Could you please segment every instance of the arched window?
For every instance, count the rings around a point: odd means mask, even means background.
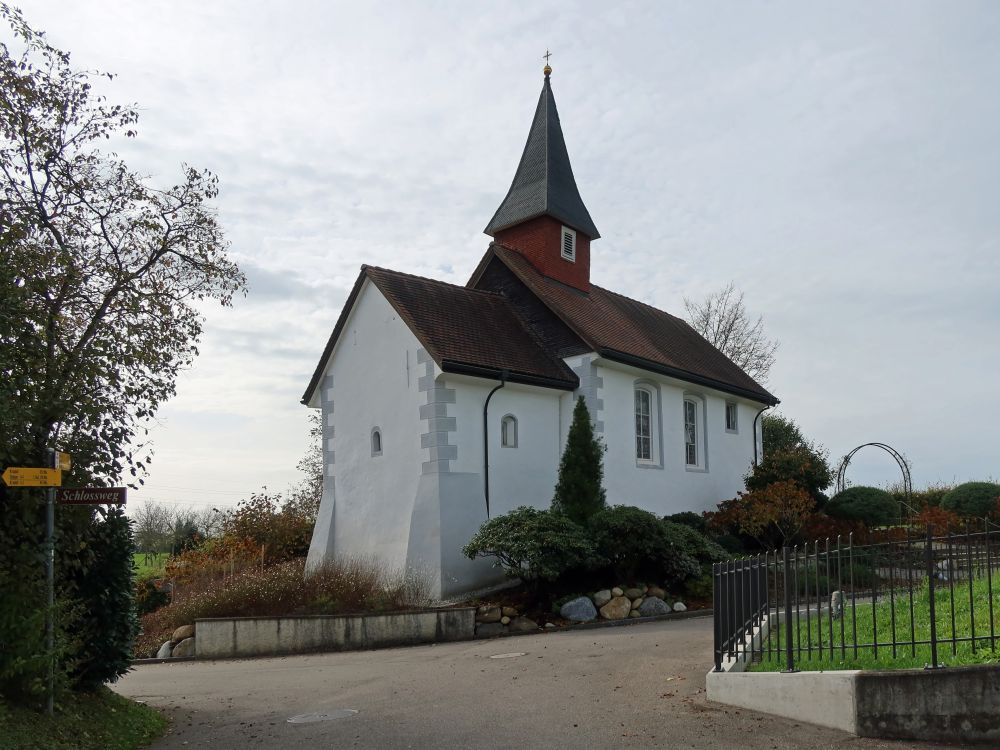
[[[653,401],[652,394],[647,388],[636,388],[634,392],[635,406],[635,451],[636,459],[641,462],[652,461],[652,440],[653,412],[652,407]]]
[[[382,439],[380,427],[374,427],[371,432],[371,455],[374,457],[382,455]]]
[[[704,416],[705,402],[702,396],[694,394],[685,394],[683,404],[684,428],[684,454],[685,468],[689,470],[708,471],[707,445]]]
[[[518,425],[516,417],[510,414],[503,416],[501,423],[501,447],[516,448],[518,443]]]

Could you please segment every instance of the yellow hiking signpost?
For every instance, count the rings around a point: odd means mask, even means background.
[[[61,470],[53,468],[27,467],[8,467],[0,476],[5,484],[10,487],[58,487],[62,485]]]

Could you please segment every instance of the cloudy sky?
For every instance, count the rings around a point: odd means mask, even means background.
[[[362,262],[464,284],[489,242],[482,229],[503,197],[516,167],[541,85],[542,53],[552,49],[553,86],[581,194],[603,235],[592,251],[594,282],[681,315],[684,297],[698,299],[734,280],[781,346],[769,384],[791,416],[836,459],[863,441],[887,441],[909,457],[916,485],[1000,476],[1000,96],[1000,2],[510,2],[329,2],[45,0],[22,5],[29,22],[73,55],[76,65],[118,73],[107,94],[141,106],[140,136],[118,150],[156,184],[173,184],[183,162],[213,170],[221,177],[220,218],[250,282],[250,294],[231,309],[209,308],[201,358],[180,380],[178,397],[162,410],[154,436],[158,451],[146,487],[132,498],[201,506],[230,504],[262,485],[280,490],[298,479],[295,464],[307,446],[306,410],[298,401]],[[898,476],[889,456],[859,454],[851,468],[853,482],[885,484]]]

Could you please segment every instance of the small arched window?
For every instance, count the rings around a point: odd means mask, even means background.
[[[501,443],[502,447],[517,448],[518,436],[517,432],[518,428],[517,420],[513,415],[509,414],[503,417],[501,421]]]
[[[372,428],[371,437],[371,454],[373,457],[382,455],[382,440],[381,431],[379,427]]]

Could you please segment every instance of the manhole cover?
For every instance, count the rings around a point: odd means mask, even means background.
[[[525,652],[510,652],[512,653],[507,653],[492,655],[488,658],[495,659],[500,659],[513,658],[520,657],[526,655]]]
[[[358,713],[356,709],[338,709],[336,710],[320,713],[311,713],[294,716],[288,719],[287,722],[296,724],[303,723],[309,723],[334,720],[350,717]]]

